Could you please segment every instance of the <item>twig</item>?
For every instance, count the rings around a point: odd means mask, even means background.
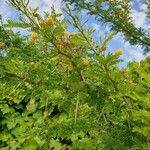
[[[76,127],[77,119],[78,112],[79,104],[79,91],[77,94],[76,106],[75,113],[75,125]]]
[[[99,122],[100,119],[103,114],[104,110],[104,106],[101,111],[97,122]]]

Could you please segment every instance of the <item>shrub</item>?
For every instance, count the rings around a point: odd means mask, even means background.
[[[1,35],[0,40],[6,45],[1,54],[0,65],[0,116],[1,120],[0,127],[0,149],[5,150],[15,150],[19,149],[26,150],[34,150],[38,149],[45,150],[51,149],[60,150],[70,149],[81,150],[87,149],[92,150],[97,150],[142,149],[146,150],[148,147],[150,134],[149,121],[149,76],[149,58],[139,64],[137,63],[130,63],[128,69],[123,73],[119,73],[122,71],[117,66],[120,61],[113,53],[106,53],[100,49],[98,41],[91,40],[92,33],[92,29],[83,29],[76,16],[72,15],[71,12],[67,11],[72,20],[58,20],[59,15],[54,12],[42,20],[46,20],[50,23],[41,22],[36,24],[29,19],[25,23],[23,19],[18,23],[10,21],[4,26],[11,27],[15,26],[22,27],[28,27],[32,35],[23,36],[1,27]],[[68,22],[72,26],[76,27],[79,30],[75,34],[68,32],[64,25]],[[101,45],[106,48],[106,44],[114,35],[110,34]],[[134,80],[130,85],[128,80]],[[26,12],[30,11],[27,8]]]

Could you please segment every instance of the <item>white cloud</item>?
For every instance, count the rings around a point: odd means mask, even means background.
[[[110,26],[106,25],[103,25],[99,23],[96,22],[92,23],[90,21],[88,27],[92,28],[91,27],[95,30],[95,37],[96,39],[100,37],[101,36],[104,38],[105,33],[111,33],[110,30]]]
[[[138,1],[138,0],[137,1],[136,3],[134,2],[131,3],[131,7],[132,7],[130,18],[131,16],[136,27],[141,27],[146,30],[150,27],[147,22],[146,15],[148,5],[144,4],[143,2],[139,0],[139,3]]]
[[[132,59],[138,62],[144,59],[146,57],[139,51],[141,50],[136,50],[134,49],[130,50],[132,49],[128,50],[127,49],[127,53],[131,56]]]
[[[147,10],[148,6],[149,5],[143,4],[140,5],[140,10],[145,11]]]
[[[130,58],[130,60],[133,60],[138,62],[144,59],[145,57],[145,55],[144,55],[141,47],[139,46],[131,46],[127,41],[124,45],[125,53],[127,58]]]
[[[55,10],[58,14],[59,13],[61,12],[62,0],[38,0],[34,1],[36,0],[31,0],[30,2],[30,6],[36,8],[37,7],[41,8],[39,10],[40,14],[42,14],[43,16],[44,12],[51,12],[51,8],[53,5]]]
[[[146,23],[146,15],[144,11],[141,12],[136,10],[133,10],[131,15],[130,16],[132,17],[133,21],[134,22],[136,27],[142,27],[146,29],[148,28],[148,25]]]
[[[94,30],[99,31],[100,29],[100,25],[96,23],[93,23],[92,26]]]
[[[6,3],[6,1],[0,0],[0,15],[2,15],[4,21],[7,19],[13,18],[14,16],[14,14],[15,10],[9,7]]]
[[[34,8],[39,7],[40,9],[39,8],[39,12],[42,16],[44,13],[45,12],[49,12],[50,14],[51,10],[51,7],[54,6],[54,8],[58,14],[59,13],[61,12],[61,7],[63,6],[62,4],[62,0],[30,0],[30,6]],[[8,6],[6,2],[8,0],[0,0],[0,14],[2,14],[3,18],[6,19],[14,18],[14,17],[17,13],[13,8]]]

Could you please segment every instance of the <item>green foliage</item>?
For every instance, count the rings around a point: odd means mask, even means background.
[[[149,100],[150,94],[150,75],[149,77],[150,68],[149,63],[150,65],[150,57],[148,57],[144,62],[143,60],[139,66],[139,64],[135,64],[133,63],[129,64],[130,72],[132,74],[134,74],[134,76],[133,78],[135,82],[134,89],[135,90],[131,92],[129,96],[134,101],[135,105],[132,113],[133,113],[134,126],[133,130],[143,135],[148,138],[150,137],[150,104]]]
[[[136,28],[134,24],[133,23],[132,19],[130,16],[131,12],[131,8],[130,4],[131,0],[91,0],[87,1],[79,0],[64,0],[65,2],[69,2],[69,4],[73,5],[75,10],[87,10],[88,12],[88,14],[95,16],[95,17],[97,20],[98,21],[111,24],[111,29],[116,32],[118,33],[119,32],[123,33],[124,36],[126,40],[130,42],[130,44],[135,45],[141,45],[145,50],[145,52],[149,52],[150,50],[150,36],[148,32],[145,32],[145,30],[141,28]],[[150,8],[149,0],[145,0],[145,2],[148,6],[147,15],[149,18],[149,6]]]
[[[107,54],[102,47],[106,46],[105,50],[107,50],[107,43],[113,38],[114,33],[107,36],[99,47],[99,41],[93,41],[91,38],[93,30],[89,29],[84,29],[79,19],[68,10],[67,12],[71,20],[59,20],[58,15],[53,12],[48,18],[40,20],[35,24],[32,24],[29,18],[27,23],[30,25],[29,32],[32,35],[22,36],[17,33],[13,33],[12,29],[9,30],[1,26],[0,35],[0,41],[6,44],[5,48],[1,46],[0,65],[0,133],[0,149],[5,150],[46,150],[50,149],[59,150],[88,150],[127,150],[149,150],[149,145],[150,130],[149,123],[149,96],[150,90],[149,76],[150,70],[149,65],[150,61],[149,57],[140,63],[130,63],[127,70],[120,70],[117,66],[120,61],[119,57],[112,53]],[[74,27],[79,31],[75,33],[68,33],[65,27],[67,21],[70,25]],[[22,20],[16,24],[24,28],[23,24]],[[11,26],[16,27],[15,21]],[[18,8],[16,2],[14,6]],[[7,27],[10,26],[10,20]]]
[[[20,28],[27,28],[31,26],[26,23],[17,23],[11,20],[8,20],[6,25],[3,26],[6,27],[11,27],[15,28],[13,27]]]

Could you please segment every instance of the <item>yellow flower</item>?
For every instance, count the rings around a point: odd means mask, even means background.
[[[34,32],[31,34],[31,38],[34,40],[36,40],[38,38],[38,34]]]
[[[82,62],[83,64],[87,66],[88,65],[90,64],[90,61],[86,59],[85,58]]]
[[[54,22],[52,18],[52,17],[48,17],[47,20],[47,24],[51,26],[51,24],[52,26]]]
[[[65,36],[69,36],[71,34],[67,31],[64,31],[63,34]]]
[[[1,42],[0,43],[0,49],[4,49],[6,47],[5,43]]]
[[[39,24],[41,28],[44,28],[46,24],[45,25],[45,21],[41,20],[40,22],[39,20]]]
[[[115,52],[115,56],[119,57],[119,56],[123,55],[123,50],[121,49],[116,49]]]
[[[133,79],[132,81],[131,79],[127,81],[130,86],[133,82]]]

